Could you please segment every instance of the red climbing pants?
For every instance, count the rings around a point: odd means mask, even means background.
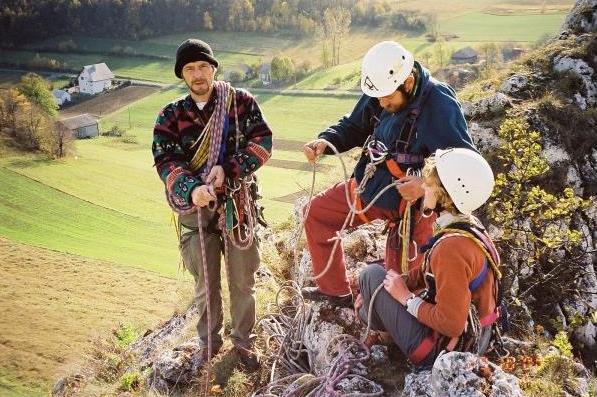
[[[349,207],[346,199],[345,186],[346,182],[341,182],[320,193],[312,198],[308,216],[305,222],[305,229],[308,247],[311,256],[314,276],[320,275],[325,269],[325,274],[315,280],[320,291],[329,295],[338,296],[350,293],[351,289],[347,278],[343,248],[341,241],[332,254],[334,243],[333,239],[341,228],[349,212]],[[385,267],[400,272],[401,245],[398,233],[399,211],[380,208],[374,205],[362,216],[355,216],[352,226],[355,227],[377,219],[387,220],[396,224],[389,231],[386,243],[385,260]],[[435,216],[427,218],[422,217],[419,211],[415,211],[411,221],[415,224],[409,247],[409,257],[413,259],[409,263],[409,269],[419,266],[424,257],[416,251],[432,236],[432,228]],[[349,185],[352,195],[355,183],[352,179]],[[330,267],[326,270],[330,255],[333,255]],[[363,209],[367,203],[362,203]]]

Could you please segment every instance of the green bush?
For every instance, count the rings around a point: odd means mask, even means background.
[[[501,228],[502,234],[496,241],[504,258],[509,258],[511,262],[506,264],[507,286],[516,278],[520,289],[514,292],[516,296],[508,297],[515,302],[522,302],[534,309],[533,313],[550,315],[551,307],[564,299],[578,294],[574,282],[582,273],[585,252],[581,243],[582,233],[574,227],[574,216],[580,211],[589,207],[590,201],[577,197],[571,187],[559,193],[550,193],[540,186],[549,176],[550,167],[542,155],[541,137],[539,132],[531,130],[524,120],[517,118],[507,118],[498,130],[501,143],[496,153],[500,171],[497,175],[494,191],[486,211],[491,222]]]
[[[116,343],[118,347],[124,348],[128,347],[139,335],[138,331],[132,326],[127,324],[121,324],[113,333],[116,339]]]
[[[126,372],[120,379],[120,390],[125,391],[134,391],[139,389],[141,382],[141,375],[137,372]]]

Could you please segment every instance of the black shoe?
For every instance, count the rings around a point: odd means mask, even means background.
[[[327,301],[334,305],[349,308],[353,306],[352,294],[342,295],[344,296],[338,296],[328,295],[323,293],[316,287],[305,287],[301,289],[301,293],[304,299],[312,301]]]

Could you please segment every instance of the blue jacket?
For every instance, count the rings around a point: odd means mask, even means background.
[[[341,152],[363,145],[372,133],[377,140],[381,141],[391,150],[395,147],[403,126],[412,109],[418,108],[420,113],[415,123],[415,130],[408,149],[409,154],[427,157],[439,149],[461,147],[476,150],[472,142],[463,113],[454,91],[450,86],[431,77],[427,69],[415,62],[418,74],[415,94],[405,109],[394,114],[384,111],[376,98],[362,95],[352,112],[341,118],[338,123],[320,133],[319,137],[332,143]],[[365,203],[371,202],[375,195],[395,179],[382,163],[377,168],[373,176],[367,183],[362,198]],[[398,209],[400,198],[397,189],[388,189],[374,205],[387,209]],[[355,167],[354,176],[359,183],[362,179],[365,167],[370,160],[365,153]],[[325,154],[333,154],[328,147]],[[422,167],[421,162],[414,167]]]

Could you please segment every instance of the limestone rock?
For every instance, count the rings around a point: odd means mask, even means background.
[[[202,357],[200,341],[198,337],[194,337],[185,343],[163,353],[153,364],[152,372],[148,378],[149,385],[156,390],[163,393],[169,393],[173,390],[180,389],[190,386],[193,381],[197,379],[204,362]]]
[[[499,92],[489,97],[484,98],[472,103],[466,102],[462,104],[463,113],[467,119],[476,119],[489,118],[495,116],[502,115],[508,107],[512,106],[509,97],[503,93]]]
[[[597,31],[597,0],[577,0],[577,1],[574,7],[567,17],[563,25],[564,29],[570,30],[575,33],[581,33],[583,32],[588,33]]]
[[[79,394],[79,387],[85,383],[85,377],[80,374],[73,374],[59,379],[55,384],[53,388],[51,393],[52,397],[73,397]]]
[[[169,346],[175,339],[181,335],[186,325],[190,322],[195,320],[198,314],[196,305],[192,304],[184,313],[176,313],[167,321],[159,327],[152,331],[148,331],[144,336],[140,338],[131,345],[130,349],[132,353],[136,354],[141,367],[145,367],[151,362],[157,358],[156,356],[160,350],[165,346]]]
[[[506,95],[514,96],[518,97],[529,88],[529,78],[524,75],[513,75],[506,80],[502,83],[499,90],[503,93],[508,94]]]
[[[353,310],[346,308],[335,307],[327,302],[313,302],[311,308],[311,319],[305,330],[303,338],[303,342],[309,353],[310,369],[317,375],[323,374],[330,363],[328,352],[328,348],[333,338],[340,334],[351,333],[349,329],[359,329],[358,323]]]
[[[584,92],[578,92],[573,95],[576,103],[582,110],[586,110],[588,106],[594,106],[597,102],[597,86],[595,82],[594,71],[592,67],[587,64],[587,62],[581,59],[576,59],[566,56],[558,56],[554,58],[553,65],[554,70],[561,73],[568,72],[580,78],[582,82]]]
[[[492,151],[499,146],[500,141],[496,133],[493,128],[488,127],[484,127],[474,121],[469,124],[469,133],[470,133],[474,143],[479,150],[483,153],[488,153]]]
[[[434,364],[431,377],[431,385],[437,396],[470,397],[485,397],[483,391],[490,389],[489,397],[523,397],[517,378],[512,375],[506,373],[497,366],[472,353],[450,352],[439,357]]]
[[[430,386],[431,382],[431,371],[420,371],[422,372],[408,374],[405,378],[404,389],[402,393],[402,397],[435,397],[436,395],[433,391]]]

